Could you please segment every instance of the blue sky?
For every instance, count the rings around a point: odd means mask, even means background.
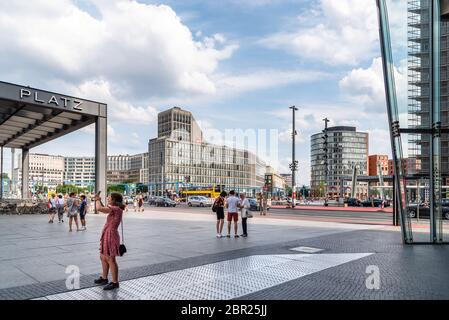
[[[298,132],[297,155],[300,164],[299,183],[309,184],[310,135],[321,130],[324,116],[331,119],[331,125],[355,125],[360,130],[370,132],[370,153],[390,154],[389,148],[378,38],[376,9],[374,0],[234,0],[212,1],[186,0],[181,1],[71,0],[52,1],[48,0],[14,1],[0,0],[0,40],[4,44],[0,50],[0,80],[8,81],[106,102],[110,112],[108,154],[129,154],[147,151],[148,139],[155,137],[157,128],[156,117],[158,112],[176,105],[193,112],[203,130],[250,129],[279,130],[277,160],[268,159],[282,173],[288,171],[291,153],[290,128],[291,124],[290,105],[300,107],[296,124]],[[406,56],[406,22],[405,1],[389,0],[389,5],[397,71],[396,76],[400,95],[406,92],[406,77],[404,60]],[[93,128],[88,128],[37,148],[33,152],[69,155],[94,155]],[[405,99],[400,99],[405,113]]]

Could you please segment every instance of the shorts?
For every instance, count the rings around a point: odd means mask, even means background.
[[[235,223],[236,222],[238,221],[238,213],[228,213],[227,220],[229,222],[231,222],[233,219]]]
[[[80,219],[84,220],[86,215],[86,211],[82,212],[80,212],[79,216],[80,214]]]
[[[217,216],[217,220],[224,220],[224,210],[217,210],[216,214]]]

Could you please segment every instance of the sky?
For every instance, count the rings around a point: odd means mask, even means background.
[[[299,163],[298,183],[308,185],[310,180],[310,136],[321,131],[326,117],[331,121],[329,125],[350,125],[369,133],[369,154],[391,154],[389,139],[378,35],[378,21],[375,0],[223,0],[219,1],[181,0],[152,1],[106,0],[0,0],[0,80],[108,103],[108,154],[134,154],[148,151],[148,140],[157,136],[157,113],[175,106],[191,111],[211,142],[233,144],[224,133],[230,130],[252,130],[257,133],[258,147],[267,139],[276,152],[267,155],[261,148],[254,149],[281,173],[288,173],[291,156],[292,105],[298,107],[296,122],[297,137],[296,152]],[[395,74],[402,119],[406,119],[406,71],[407,25],[406,0],[387,0],[395,61]],[[94,127],[88,127],[31,150],[31,152],[73,156],[94,156]],[[221,132],[224,139],[214,141],[217,132]],[[9,152],[5,152],[6,168],[9,168]],[[247,142],[243,147],[256,148]]]

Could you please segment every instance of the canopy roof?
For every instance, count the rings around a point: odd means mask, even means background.
[[[20,148],[29,149],[94,123],[98,117],[107,117],[107,104],[82,99],[60,94],[13,84],[0,81],[0,146],[12,148]]]

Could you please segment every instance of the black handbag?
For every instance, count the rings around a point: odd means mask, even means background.
[[[127,251],[126,247],[124,243],[123,226],[123,219],[122,217],[121,223],[122,239],[121,243],[119,247],[119,252],[120,256],[123,256]]]

